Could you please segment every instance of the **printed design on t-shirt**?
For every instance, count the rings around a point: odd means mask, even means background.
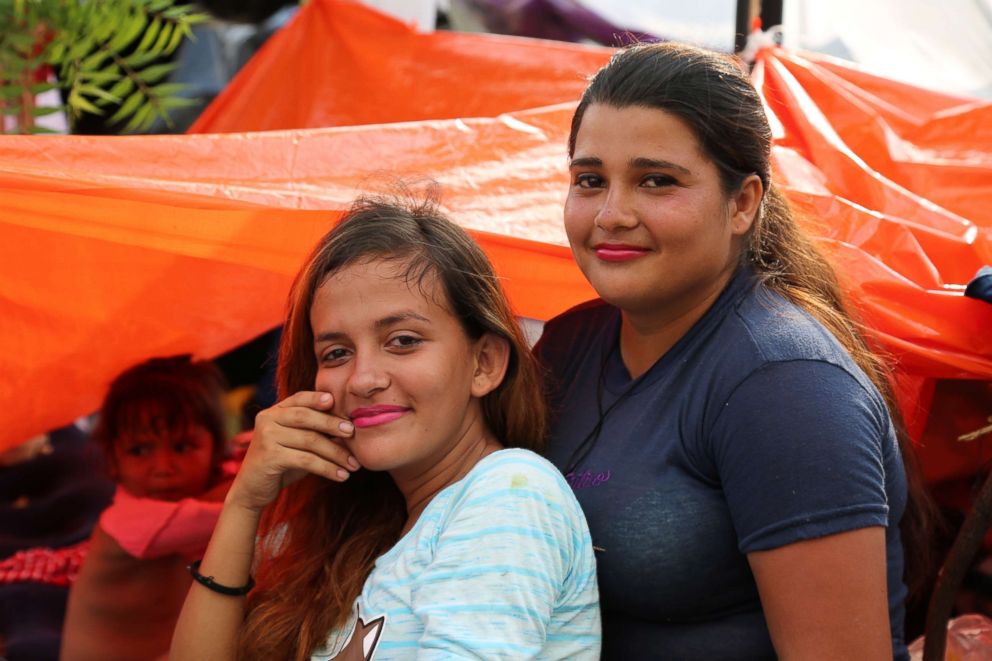
[[[373,661],[374,656],[385,624],[385,615],[379,617],[366,624],[362,619],[359,607],[356,604],[356,621],[348,640],[338,653],[328,661]]]
[[[612,475],[611,470],[596,472],[590,470],[580,471],[572,471],[565,475],[566,480],[573,490],[592,488],[597,487],[609,481]]]

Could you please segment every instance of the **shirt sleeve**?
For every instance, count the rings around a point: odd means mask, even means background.
[[[495,459],[493,465],[467,485],[438,529],[433,558],[412,591],[412,610],[424,625],[417,659],[530,659],[545,649],[550,627],[565,644],[580,644],[584,638],[589,646],[598,646],[599,632],[595,567],[588,530],[577,503],[557,470],[547,462],[510,456]],[[557,608],[556,618],[565,617],[565,622],[551,620]]]
[[[754,372],[731,393],[713,427],[711,451],[738,537],[741,553],[775,548],[798,541],[865,527],[889,525],[884,456],[887,444],[892,452],[895,439],[886,409],[878,392],[864,387],[854,376],[834,364],[810,359],[772,363]]]
[[[113,503],[101,516],[99,526],[129,554],[138,558],[153,558],[173,554],[177,554],[193,558],[202,556],[223,506],[222,502],[207,502],[189,498],[174,502],[134,497],[118,487]]]

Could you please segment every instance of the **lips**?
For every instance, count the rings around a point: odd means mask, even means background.
[[[368,407],[363,407],[352,410],[349,415],[356,428],[367,428],[386,424],[395,420],[406,414],[410,409],[406,407],[383,405]]]
[[[148,497],[158,500],[171,501],[181,500],[186,494],[185,490],[179,487],[172,487],[170,488],[163,488],[149,489]]]
[[[598,258],[604,261],[615,262],[629,261],[646,255],[649,251],[645,248],[629,244],[611,243],[600,243],[593,247],[595,253]]]

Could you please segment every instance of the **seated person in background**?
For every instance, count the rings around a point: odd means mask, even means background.
[[[62,660],[151,660],[167,654],[174,625],[191,580],[185,566],[201,556],[215,524],[230,481],[221,466],[225,454],[224,379],[212,363],[191,361],[189,356],[152,359],[120,374],[109,387],[93,437],[101,444],[118,488],[112,505],[102,514],[79,576],[71,590],[62,641]]]

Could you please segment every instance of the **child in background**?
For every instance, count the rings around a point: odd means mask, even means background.
[[[224,379],[211,363],[191,361],[189,356],[152,359],[120,374],[110,386],[93,437],[101,444],[118,487],[113,504],[103,513],[91,539],[90,550],[70,594],[63,635],[61,657],[64,661],[155,659],[167,655],[174,625],[191,581],[186,565],[201,556],[215,524],[231,478],[221,467],[225,454]]]

